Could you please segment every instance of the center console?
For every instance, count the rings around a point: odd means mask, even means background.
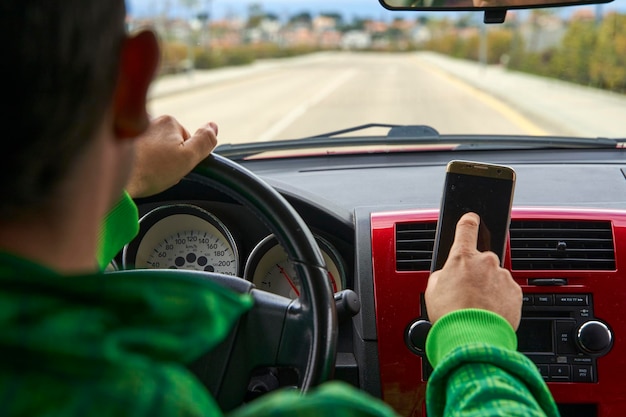
[[[626,321],[622,312],[626,305],[626,276],[621,270],[620,254],[626,250],[626,212],[616,211],[591,212],[587,210],[528,208],[513,210],[510,236],[504,263],[524,292],[521,322],[518,331],[518,349],[532,360],[547,383],[564,416],[626,416],[626,396],[621,376],[626,373]],[[424,343],[430,324],[426,315],[423,300],[428,279],[438,211],[434,210],[375,213],[371,215],[372,253],[377,334],[382,397],[403,416],[425,416],[424,396],[430,368],[424,352]]]

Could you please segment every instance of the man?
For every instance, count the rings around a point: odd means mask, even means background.
[[[0,371],[1,410],[8,415],[91,415],[196,414],[209,409],[212,401],[181,365],[214,344],[246,305],[227,293],[198,294],[204,285],[108,278],[98,274],[98,254],[103,258],[112,253],[137,230],[136,209],[123,193],[125,184],[138,197],[170,183],[154,184],[144,179],[167,178],[174,182],[215,147],[215,125],[207,124],[191,136],[170,117],[151,122],[146,110],[146,94],[159,60],[157,39],[150,31],[127,37],[124,1],[55,1],[19,0],[0,3],[0,31],[12,43],[3,49],[2,67],[4,111],[2,115],[4,160],[0,167],[1,186],[0,213],[0,344],[4,357]],[[101,233],[104,216],[114,233]],[[215,298],[223,298],[220,309],[211,310]],[[173,293],[190,300],[182,306]],[[157,177],[145,171],[152,168],[161,171]],[[153,295],[157,285],[162,293]],[[137,164],[132,163],[137,149]]]
[[[150,195],[175,183],[216,145],[217,125],[209,123],[191,135],[171,117],[151,120],[146,111],[146,95],[160,56],[155,35],[144,31],[129,37],[124,31],[124,0],[4,0],[0,5],[0,30],[6,42],[3,49],[2,73],[5,83],[2,119],[5,159],[0,166],[0,327],[0,346],[4,359],[0,364],[0,392],[3,415],[109,415],[113,416],[222,415],[218,406],[185,366],[224,338],[235,320],[251,306],[251,299],[202,280],[173,280],[142,274],[119,277],[97,272],[137,230],[137,211],[124,189],[134,196]],[[523,415],[557,414],[553,401],[532,363],[513,350],[522,297],[510,274],[498,266],[493,254],[476,251],[477,216],[469,214],[460,221],[450,261],[432,277],[426,297],[429,311],[435,324],[428,340],[428,356],[436,366],[428,392],[429,414],[483,415],[484,410],[498,413],[497,407]],[[232,416],[286,415],[391,416],[395,413],[383,403],[343,384],[332,382],[303,397],[293,391],[269,394],[233,412]],[[476,290],[488,286],[493,289],[488,297]],[[479,384],[466,383],[475,375]]]

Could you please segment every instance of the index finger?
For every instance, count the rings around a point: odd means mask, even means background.
[[[480,217],[475,213],[470,212],[463,215],[459,220],[457,224],[453,243],[449,253],[462,251],[477,250],[478,234],[480,222]]]

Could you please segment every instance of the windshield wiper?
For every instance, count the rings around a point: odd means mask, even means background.
[[[404,143],[416,144],[416,137],[425,144],[437,140],[439,134],[434,128],[423,125],[398,125],[392,124],[370,123],[317,135],[298,139],[283,140],[237,144],[226,144],[220,145],[213,151],[223,156],[236,159],[244,159],[264,152],[281,151],[291,151],[303,149],[324,148],[369,146],[374,145],[398,145]],[[379,135],[371,136],[338,136],[338,135],[370,129],[371,128],[390,128],[389,132],[384,136]]]
[[[365,130],[372,128],[388,128],[390,129],[385,137],[426,137],[439,136],[439,132],[435,129],[426,125],[402,125],[392,124],[370,123],[352,127],[345,129],[330,132],[304,138],[304,139],[321,138],[327,138],[349,133]]]
[[[440,135],[438,131],[427,125],[404,125],[371,123],[299,139],[283,140],[237,144],[224,144],[217,147],[214,152],[232,159],[245,159],[266,152],[308,150],[312,149],[369,146],[443,145],[455,145],[454,150],[481,149],[513,149],[517,148],[532,149],[583,148],[616,148],[620,142],[613,139],[603,138],[580,138],[541,136],[503,135]],[[387,135],[359,136],[338,136],[345,134],[366,130],[372,128],[389,128]]]

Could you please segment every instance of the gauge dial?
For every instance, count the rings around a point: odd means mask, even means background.
[[[189,205],[175,205],[155,209],[144,216],[140,221],[140,233],[136,247],[129,245],[124,251],[124,267],[134,266],[136,268],[161,269],[187,269],[221,273],[228,275],[238,275],[238,254],[232,237],[224,225],[212,214],[198,207]]]
[[[294,266],[288,259],[286,252],[272,234],[258,244],[252,252],[246,266],[244,277],[253,283],[260,289],[290,298],[296,298],[300,295],[301,283]],[[339,255],[326,240],[316,237],[329,272],[329,280],[334,293],[343,290],[345,286],[345,269]]]

